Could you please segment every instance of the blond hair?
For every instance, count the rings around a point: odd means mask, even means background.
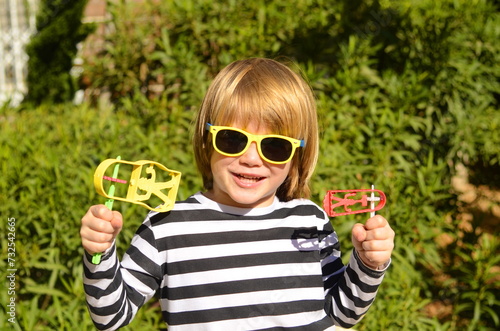
[[[278,189],[276,195],[281,201],[286,201],[296,198],[308,198],[310,194],[309,181],[316,165],[318,154],[318,126],[315,100],[310,87],[300,76],[285,65],[270,59],[253,58],[232,62],[217,75],[207,91],[196,119],[193,138],[193,145],[197,166],[202,176],[205,189],[210,190],[213,186],[213,180],[210,163],[211,156],[214,151],[209,133],[206,129],[206,122],[215,125],[230,125],[235,122],[245,125],[253,121],[263,125],[274,133],[305,140],[305,147],[297,149],[287,178]]]

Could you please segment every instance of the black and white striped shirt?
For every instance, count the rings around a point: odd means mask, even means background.
[[[104,256],[99,266],[91,264],[91,258],[87,253],[84,262],[84,284],[90,315],[99,330],[113,330],[130,323],[139,308],[157,293],[159,297],[164,319],[170,330],[248,330],[282,328],[306,330],[333,330],[335,325],[350,327],[360,320],[373,301],[385,271],[376,271],[366,268],[354,253],[347,266],[342,265],[338,239],[325,212],[311,201],[300,199],[280,203],[277,198],[272,205],[264,208],[244,209],[221,205],[198,193],[183,202],[177,202],[173,210],[165,213],[150,213],[135,235],[120,264],[114,244]]]

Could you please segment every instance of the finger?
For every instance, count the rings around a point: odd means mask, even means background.
[[[107,234],[112,234],[115,232],[115,228],[113,226],[110,221],[102,220],[103,219],[94,218],[88,223],[88,227],[92,230],[96,232]]]
[[[112,244],[108,242],[102,243],[97,243],[90,241],[86,240],[82,240],[82,245],[85,250],[86,251],[91,255],[92,255],[96,253],[101,253],[107,250],[111,245]]]
[[[100,205],[101,206],[95,206],[91,207],[82,219],[82,231],[89,229],[93,231],[108,233],[116,232],[111,223],[111,221],[113,218],[113,213],[108,209],[104,206]],[[108,220],[97,217],[94,215],[103,216],[107,218],[111,215],[111,219]],[[109,211],[109,215],[107,214]]]
[[[123,223],[122,214],[116,211],[113,211],[113,218],[110,223],[114,230],[114,236],[116,237],[121,230],[123,226]]]
[[[395,234],[391,227],[387,224],[385,224],[387,225],[381,228],[377,228],[370,230],[366,231],[366,236],[365,241],[382,240],[391,240],[394,238]]]
[[[82,226],[80,233],[82,241],[82,245],[86,251],[91,254],[104,251],[111,246],[114,239],[114,234],[110,233],[97,232],[87,227]]]
[[[110,243],[114,240],[114,236],[112,233],[94,232],[96,231],[92,232],[85,238],[90,242],[100,244],[106,243]]]
[[[376,228],[378,229],[368,230],[366,236],[365,241],[383,240],[388,239],[388,235],[389,236],[386,229],[384,228]]]
[[[392,240],[388,239],[386,240],[376,240],[364,241],[361,245],[364,251],[386,251],[390,252],[392,251],[394,247],[394,243]]]
[[[356,248],[359,248],[360,244],[365,240],[366,240],[366,231],[363,225],[364,224],[358,223],[354,225],[352,229],[352,241]]]
[[[375,215],[375,216],[370,218],[366,221],[365,226],[366,230],[370,230],[374,229],[386,227],[384,226],[388,225],[388,223],[386,219],[383,216],[379,215]]]
[[[113,219],[113,212],[107,207],[106,206],[101,204],[102,205],[95,205],[90,208],[90,210],[91,214],[95,217],[103,220],[110,221]]]

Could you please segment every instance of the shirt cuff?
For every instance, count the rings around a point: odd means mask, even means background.
[[[353,254],[361,270],[368,274],[375,274],[372,276],[378,277],[382,274],[387,270],[391,263],[392,259],[390,259],[384,264],[379,266],[375,269],[372,268],[366,265],[359,256],[358,252],[354,249]]]
[[[108,249],[101,253],[101,262],[107,260],[112,256],[116,249],[115,242],[114,240],[112,244]],[[86,250],[84,250],[84,254],[87,261],[91,263],[92,263],[93,255],[89,254]]]

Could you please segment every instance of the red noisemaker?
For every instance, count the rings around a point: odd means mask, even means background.
[[[328,190],[323,202],[323,208],[329,217],[333,217],[353,214],[366,213],[370,212],[372,218],[375,214],[375,212],[383,208],[386,202],[386,197],[383,191],[374,189],[373,184],[371,189],[338,190]]]

